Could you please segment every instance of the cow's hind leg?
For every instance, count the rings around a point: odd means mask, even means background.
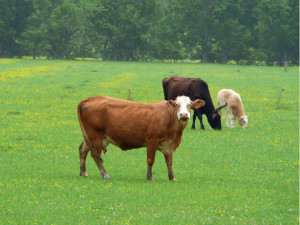
[[[98,139],[95,141],[91,142],[93,149],[89,150],[91,151],[91,155],[97,166],[101,174],[103,179],[110,179],[110,177],[106,171],[103,165],[103,161],[101,157],[102,148],[102,139]]]
[[[172,154],[164,154],[165,160],[168,170],[168,176],[170,181],[176,181],[172,168],[172,163],[173,159]]]
[[[89,149],[85,142],[83,141],[79,147],[79,151],[80,165],[80,176],[88,177],[87,176],[89,175],[86,172],[86,160],[89,150]]]

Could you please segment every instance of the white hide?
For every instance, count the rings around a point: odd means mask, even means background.
[[[190,118],[191,102],[190,98],[185,96],[180,96],[178,97],[177,97],[175,101],[176,101],[176,105],[178,105],[179,109],[178,113],[177,114],[179,120],[183,117],[187,117],[188,119]]]
[[[239,124],[242,128],[246,128],[248,124],[248,117],[244,114],[244,110],[242,102],[240,95],[236,92],[232,90],[228,89],[223,89],[218,92],[217,101],[219,106],[224,104],[225,102],[227,105],[225,109],[226,109],[225,115],[226,121],[226,126],[228,127],[235,128],[235,119],[237,119],[239,123]]]

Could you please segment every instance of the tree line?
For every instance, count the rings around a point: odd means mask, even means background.
[[[211,62],[226,63],[232,60],[238,63],[253,64],[259,62],[282,65],[286,63],[293,64],[299,64],[299,2],[295,0],[0,0],[0,57],[11,57],[30,56],[34,58],[42,56],[53,59],[66,59],[80,57],[94,57],[106,60],[124,61],[177,60],[189,59],[204,62]]]

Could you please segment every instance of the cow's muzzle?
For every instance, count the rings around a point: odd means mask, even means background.
[[[188,113],[180,113],[180,119],[184,121],[185,121],[189,120],[189,116]]]

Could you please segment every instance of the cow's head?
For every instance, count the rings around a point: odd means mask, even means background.
[[[209,123],[213,129],[218,130],[222,130],[221,121],[221,115],[218,113],[216,113],[214,112],[211,117],[211,120],[208,120]]]
[[[194,101],[191,101],[189,97],[183,96],[178,96],[175,101],[173,100],[169,100],[169,104],[177,110],[177,114],[178,120],[187,121],[190,117],[191,108],[197,109],[205,105],[205,102],[202,100],[198,99]]]
[[[242,117],[238,118],[238,121],[240,125],[242,128],[246,128],[248,124],[248,116],[240,116]]]
[[[221,105],[216,109],[215,110],[212,115],[211,122],[209,119],[209,122],[212,128],[218,130],[222,130],[221,121],[221,109],[227,106],[227,103],[223,103],[225,104]]]

